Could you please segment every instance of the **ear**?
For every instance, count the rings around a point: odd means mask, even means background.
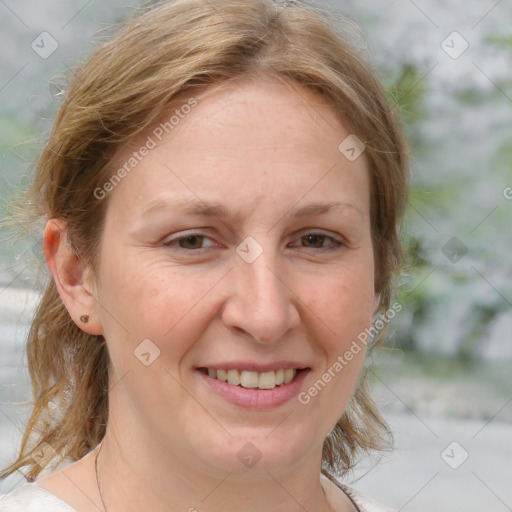
[[[81,329],[90,334],[103,335],[99,312],[100,307],[95,296],[96,292],[92,272],[72,250],[68,242],[66,224],[62,219],[50,219],[46,225],[43,237],[43,250],[46,261],[54,280],[61,299],[74,322]],[[88,315],[89,319],[87,323],[79,319],[84,315]]]
[[[380,294],[375,293],[377,294],[374,295],[373,308],[373,314],[375,315],[380,305]]]

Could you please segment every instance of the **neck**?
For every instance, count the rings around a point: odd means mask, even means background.
[[[207,508],[209,512],[238,512],[241,507],[247,512],[270,510],[278,512],[302,512],[307,509],[328,512],[333,510],[321,484],[318,464],[305,464],[288,471],[258,470],[254,468],[243,473],[227,472],[220,474],[195,468],[159,447],[133,442],[126,446],[108,430],[97,458],[98,478],[106,512],[150,510],[183,511],[194,512]]]

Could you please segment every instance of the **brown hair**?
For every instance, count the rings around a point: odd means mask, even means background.
[[[68,242],[78,256],[94,270],[108,198],[98,200],[92,193],[112,176],[111,161],[115,151],[144,131],[165,112],[182,105],[182,97],[193,96],[197,91],[243,77],[264,76],[299,84],[326,98],[343,123],[365,144],[371,179],[371,219],[375,261],[375,289],[381,295],[380,312],[389,309],[393,276],[404,260],[398,230],[408,196],[407,147],[398,117],[376,79],[376,73],[353,45],[354,37],[361,37],[353,23],[340,15],[316,7],[288,2],[285,7],[272,0],[180,0],[160,2],[144,9],[126,23],[112,39],[103,44],[77,69],[54,123],[50,138],[39,158],[28,199],[38,217],[63,219],[67,224]],[[18,458],[1,474],[2,478],[27,465],[26,476],[32,481],[49,463],[80,459],[97,446],[104,434],[108,417],[108,376],[109,358],[104,338],[87,334],[75,325],[61,301],[54,282],[50,278],[35,315],[28,338],[28,362],[35,405],[24,434]],[[353,466],[360,451],[383,449],[388,430],[362,380],[348,406],[324,444],[322,472],[327,475],[345,472]],[[36,462],[31,455],[43,443],[48,443],[58,454]]]

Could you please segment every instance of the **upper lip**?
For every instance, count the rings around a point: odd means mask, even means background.
[[[252,361],[229,361],[213,363],[209,363],[197,366],[197,368],[218,369],[222,369],[226,370],[235,369],[243,371],[254,371],[260,373],[282,369],[295,369],[300,370],[309,368],[309,366],[300,362],[296,362],[283,360],[279,361],[264,363],[259,363]]]

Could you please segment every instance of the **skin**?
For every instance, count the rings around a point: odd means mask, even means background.
[[[197,96],[198,104],[110,193],[98,265],[94,272],[71,254],[64,241],[65,223],[55,218],[47,223],[44,238],[45,255],[63,301],[74,321],[85,331],[105,336],[112,361],[110,380],[110,416],[98,463],[102,495],[109,511],[198,509],[217,512],[243,509],[249,511],[354,510],[347,496],[320,476],[322,443],[343,411],[356,386],[365,355],[362,349],[307,406],[293,399],[271,410],[249,410],[229,403],[212,392],[198,376],[194,368],[218,361],[246,360],[262,362],[288,360],[304,362],[311,369],[300,391],[307,390],[350,346],[359,333],[369,326],[379,301],[374,290],[374,270],[370,223],[370,184],[365,153],[351,163],[337,148],[349,133],[326,102],[301,86],[259,79],[246,79]],[[81,512],[103,510],[94,472],[96,450],[83,459],[36,482]],[[158,199],[219,202],[229,210],[230,217],[186,215],[182,209],[169,207],[143,215],[149,205]],[[234,250],[248,235],[256,239],[264,252],[253,262],[245,262]],[[161,354],[147,367],[132,354],[144,338],[157,345]],[[352,205],[295,218],[291,213],[309,204],[339,201]],[[257,447],[262,457],[253,468],[245,467],[236,455],[248,441]],[[112,169],[122,165],[146,139],[151,130],[117,155]],[[207,236],[183,247],[164,243],[195,231]],[[327,235],[324,239],[304,237],[313,233]],[[87,325],[79,321],[82,314],[91,316]]]

